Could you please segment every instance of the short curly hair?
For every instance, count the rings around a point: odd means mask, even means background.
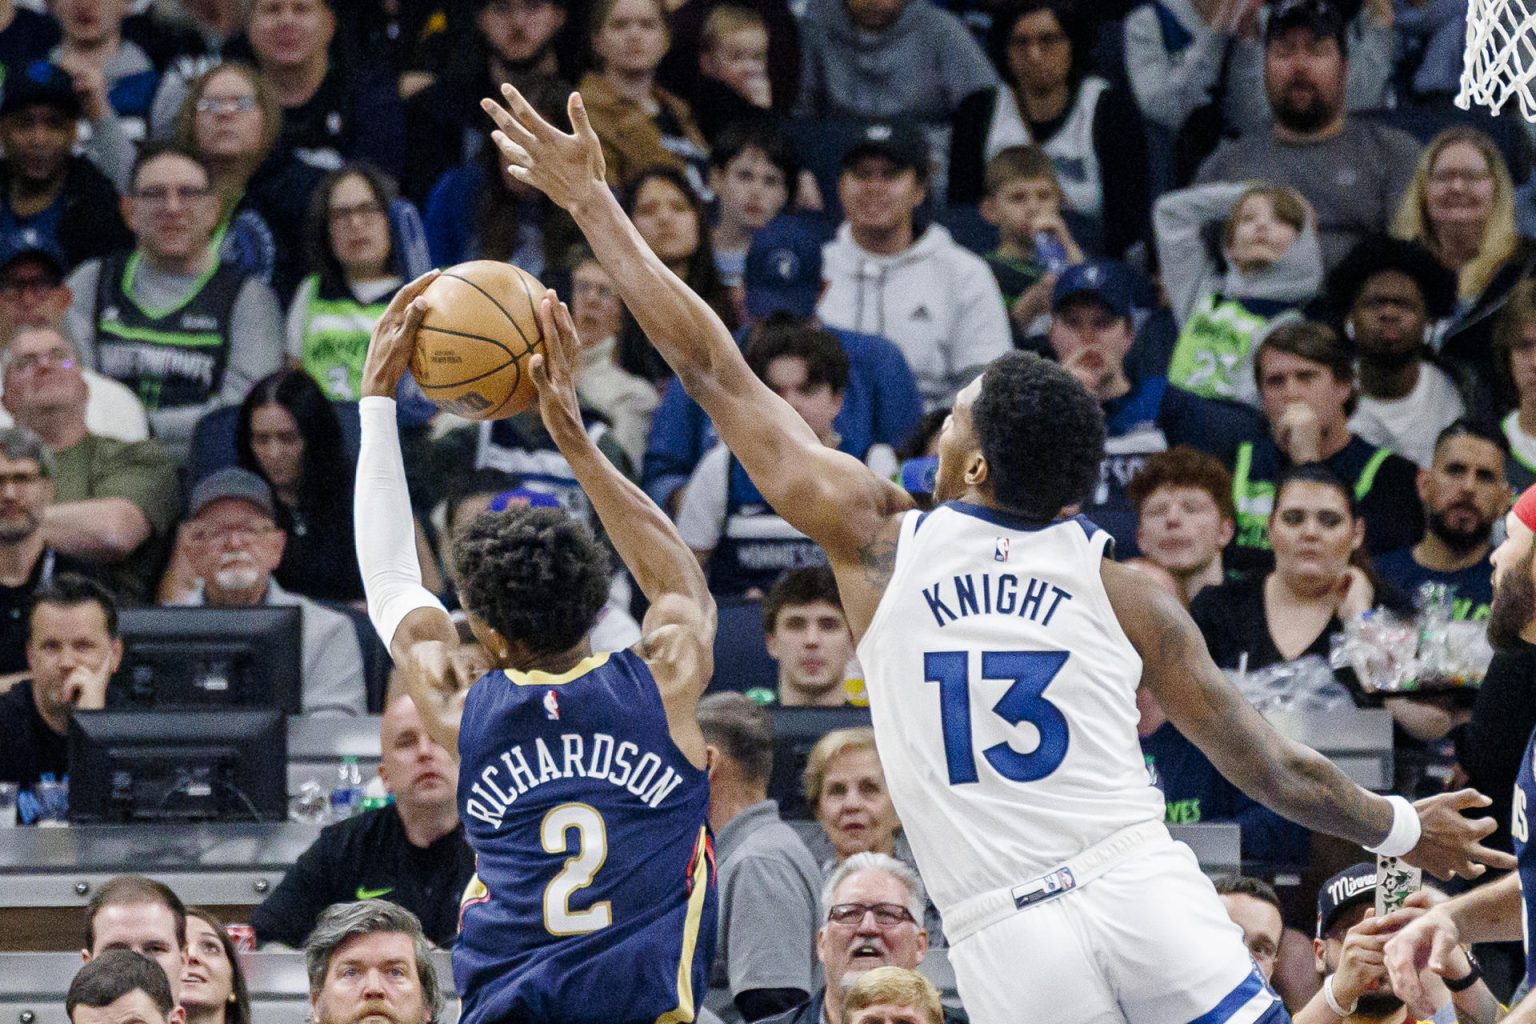
[[[461,530],[452,545],[452,561],[463,605],[498,632],[506,641],[522,643],[532,654],[553,654],[572,649],[592,628],[610,590],[610,556],[585,526],[562,510],[544,507],[509,506],[505,511],[482,513]]]
[[[1027,519],[1046,522],[1056,518],[1064,507],[1084,502],[1098,481],[1104,456],[1105,422],[1099,403],[1061,366],[1028,352],[1016,351],[998,358],[984,372],[979,396],[972,407],[972,423],[988,466],[993,497],[1001,507]]]

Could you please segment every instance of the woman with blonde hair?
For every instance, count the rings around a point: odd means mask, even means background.
[[[311,195],[325,173],[298,161],[279,144],[283,112],[270,85],[251,65],[229,60],[209,69],[193,81],[173,122],[173,139],[204,161],[220,202],[221,217],[214,241],[224,262],[231,262],[273,286],[284,301],[290,296],[301,265],[303,227]]]
[[[1421,153],[1413,179],[1404,195],[1392,227],[1394,237],[1419,242],[1458,277],[1458,314],[1444,336],[1440,352],[1473,391],[1486,396],[1492,383],[1490,360],[1493,319],[1510,288],[1536,266],[1536,246],[1518,235],[1515,216],[1514,186],[1506,162],[1492,141],[1479,130],[1455,126],[1439,133]]]

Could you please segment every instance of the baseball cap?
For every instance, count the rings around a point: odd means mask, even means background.
[[[39,105],[49,106],[59,110],[69,117],[78,118],[81,113],[80,101],[76,93],[72,77],[61,68],[45,60],[37,60],[6,76],[3,97],[0,101],[0,118]]]
[[[43,262],[54,277],[60,282],[67,276],[68,266],[62,251],[55,242],[31,227],[0,237],[0,275],[9,269],[14,263],[30,258]]]
[[[900,168],[912,168],[922,178],[926,178],[930,159],[926,140],[916,127],[905,121],[870,121],[863,124],[843,154],[840,166],[845,170],[856,161],[867,156],[883,156]]]
[[[787,313],[802,318],[809,317],[814,311],[822,289],[822,240],[819,234],[794,216],[779,216],[755,233],[746,257],[743,279],[747,314],[756,321],[777,313]]]
[[[188,513],[189,518],[194,518],[209,505],[215,502],[228,499],[245,501],[271,516],[275,515],[270,487],[260,476],[248,470],[237,467],[226,467],[211,474],[199,482],[193,490]]]
[[[1068,299],[1081,295],[1094,295],[1117,317],[1130,318],[1132,311],[1132,287],[1129,274],[1124,267],[1114,261],[1103,261],[1071,265],[1059,275],[1053,294],[1052,305],[1053,313]]]
[[[1362,862],[1345,869],[1328,879],[1317,892],[1317,938],[1322,938],[1343,911],[1366,902],[1374,904],[1377,873],[1375,863]]]
[[[1328,0],[1281,0],[1272,9],[1265,28],[1264,42],[1267,47],[1273,40],[1294,28],[1303,27],[1311,30],[1317,38],[1334,38],[1342,54],[1347,52],[1346,23],[1342,13]]]

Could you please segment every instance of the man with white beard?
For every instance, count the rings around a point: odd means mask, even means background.
[[[850,988],[865,974],[880,967],[891,966],[914,970],[928,950],[928,935],[922,924],[926,905],[926,891],[913,868],[883,853],[859,853],[844,859],[832,873],[822,892],[824,922],[816,937],[816,950],[826,978],[826,987],[798,1007],[758,1024],[821,1024],[843,1020],[843,999]],[[944,1007],[944,1024],[967,1024],[967,1017],[960,1010]]]
[[[273,499],[267,483],[249,470],[229,467],[204,478],[193,491],[185,529],[190,563],[200,582],[196,591],[177,604],[214,607],[295,606],[302,608],[303,704],[304,714],[364,715],[366,700],[361,651],[354,627],[346,617],[299,595],[285,592],[271,576],[282,557],[286,536],[275,524]]]

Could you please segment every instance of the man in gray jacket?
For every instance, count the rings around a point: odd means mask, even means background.
[[[711,971],[711,991],[729,991],[732,1005],[715,1007],[727,1018],[754,1021],[786,1010],[808,999],[821,980],[813,943],[818,923],[817,897],[821,877],[813,856],[797,834],[780,819],[777,802],[766,797],[773,759],[773,724],[768,712],[741,693],[721,692],[702,698],[696,716],[708,746],[710,786],[709,822],[716,838],[720,922],[716,960]]]

